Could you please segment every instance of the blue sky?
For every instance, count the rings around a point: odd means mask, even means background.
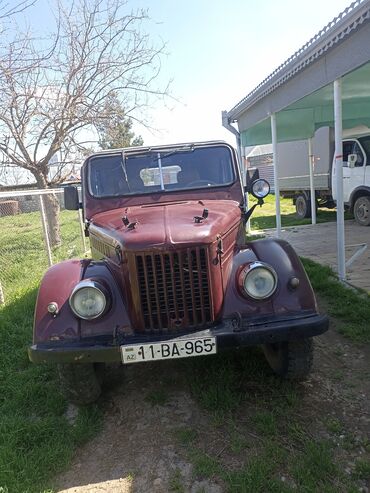
[[[250,91],[264,78],[349,4],[349,0],[308,0],[304,2],[299,0],[263,1],[253,0],[133,0],[127,2],[130,8],[148,8],[152,21],[145,26],[154,41],[162,39],[167,42],[168,56],[164,58],[161,76],[163,82],[173,78],[172,93],[181,102],[169,101],[167,107],[160,103],[146,113],[156,131],[152,133],[136,124],[135,130],[143,136],[145,144],[167,143],[214,139],[223,139],[234,143],[234,138],[221,126],[221,110],[228,110]],[[26,15],[31,28],[47,27],[51,22],[50,3],[46,0],[40,0]]]

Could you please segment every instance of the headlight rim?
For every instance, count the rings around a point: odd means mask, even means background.
[[[276,293],[278,286],[278,276],[274,268],[270,265],[264,262],[260,261],[255,261],[247,264],[243,266],[239,274],[238,281],[239,289],[243,296],[256,301],[265,301],[269,299]],[[268,295],[264,297],[258,297],[254,296],[248,292],[245,288],[245,279],[251,272],[258,268],[263,268],[270,272],[274,279],[274,287],[272,291]]]
[[[271,189],[270,183],[266,180],[262,178],[257,178],[251,185],[251,193],[255,198],[259,199],[263,199],[267,197],[270,193]],[[258,182],[262,182],[267,185],[268,189],[266,194],[264,195],[259,195],[255,193],[254,188],[254,187]]]
[[[107,311],[109,307],[109,302],[110,298],[108,289],[100,282],[95,280],[89,279],[79,281],[73,289],[69,298],[69,305],[74,315],[80,319],[89,321],[94,320],[103,316]],[[75,309],[73,303],[73,298],[80,290],[86,288],[92,288],[97,290],[104,296],[105,302],[104,308],[101,312],[94,316],[90,316],[88,317],[80,315]]]

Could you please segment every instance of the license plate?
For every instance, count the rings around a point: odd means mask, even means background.
[[[217,353],[216,338],[214,337],[202,337],[204,338],[183,339],[171,340],[164,342],[148,344],[139,344],[128,346],[121,346],[122,361],[126,364],[157,360],[173,359],[206,355]]]

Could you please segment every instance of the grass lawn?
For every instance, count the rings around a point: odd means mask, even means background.
[[[44,246],[40,218],[40,214],[36,212],[14,216],[0,217],[0,280],[2,284],[6,300],[12,300],[29,291],[30,287],[37,286],[42,275],[48,267]],[[62,211],[60,216],[62,245],[53,249],[52,255],[54,263],[67,258],[79,257],[83,253],[77,211]]]
[[[336,330],[354,342],[365,343],[370,343],[370,332],[369,328],[370,312],[370,297],[366,292],[362,293],[353,289],[348,288],[338,281],[334,273],[329,267],[321,265],[308,259],[302,259],[304,266],[309,277],[315,292],[324,301],[327,308],[328,314],[336,318]]]
[[[274,195],[269,195],[265,200],[264,205],[255,209],[251,219],[251,225],[252,229],[261,229],[276,228],[275,197]],[[282,226],[293,226],[298,225],[311,224],[311,219],[299,219],[296,217],[295,210],[292,199],[282,198],[280,199],[281,207],[281,216]],[[317,214],[317,223],[336,221],[336,209],[331,209],[319,208]],[[253,196],[249,195],[250,204],[254,204],[256,200]],[[349,212],[345,212],[345,219],[351,218]]]
[[[0,308],[0,377],[1,383],[0,406],[0,492],[5,493],[39,493],[46,489],[49,478],[68,463],[76,447],[94,434],[100,423],[100,413],[98,408],[93,406],[81,411],[74,426],[69,423],[65,415],[67,404],[58,391],[57,375],[54,367],[34,365],[29,362],[27,354],[27,346],[32,342],[32,328],[34,307],[40,278],[47,267],[47,263],[43,246],[38,212],[0,218],[0,273],[6,300],[6,304]],[[79,226],[74,212],[64,211],[61,215],[61,222],[63,245],[53,251],[54,261],[82,254]]]

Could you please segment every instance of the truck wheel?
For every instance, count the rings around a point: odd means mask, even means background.
[[[363,196],[358,198],[355,202],[354,207],[354,217],[357,223],[363,226],[369,226],[370,224],[370,197]]]
[[[311,212],[310,203],[304,195],[298,195],[295,201],[296,210],[296,214],[299,219],[303,219],[312,217],[311,216]]]
[[[263,351],[268,362],[273,371],[278,375],[285,378],[298,381],[303,380],[308,376],[311,370],[313,361],[313,343],[312,338],[306,338],[297,340],[280,342],[272,344],[267,344],[263,346]]]
[[[101,393],[101,389],[103,377],[104,364],[62,364],[58,365],[58,370],[61,390],[66,399],[70,402],[77,405],[86,405],[92,403],[97,400]]]

